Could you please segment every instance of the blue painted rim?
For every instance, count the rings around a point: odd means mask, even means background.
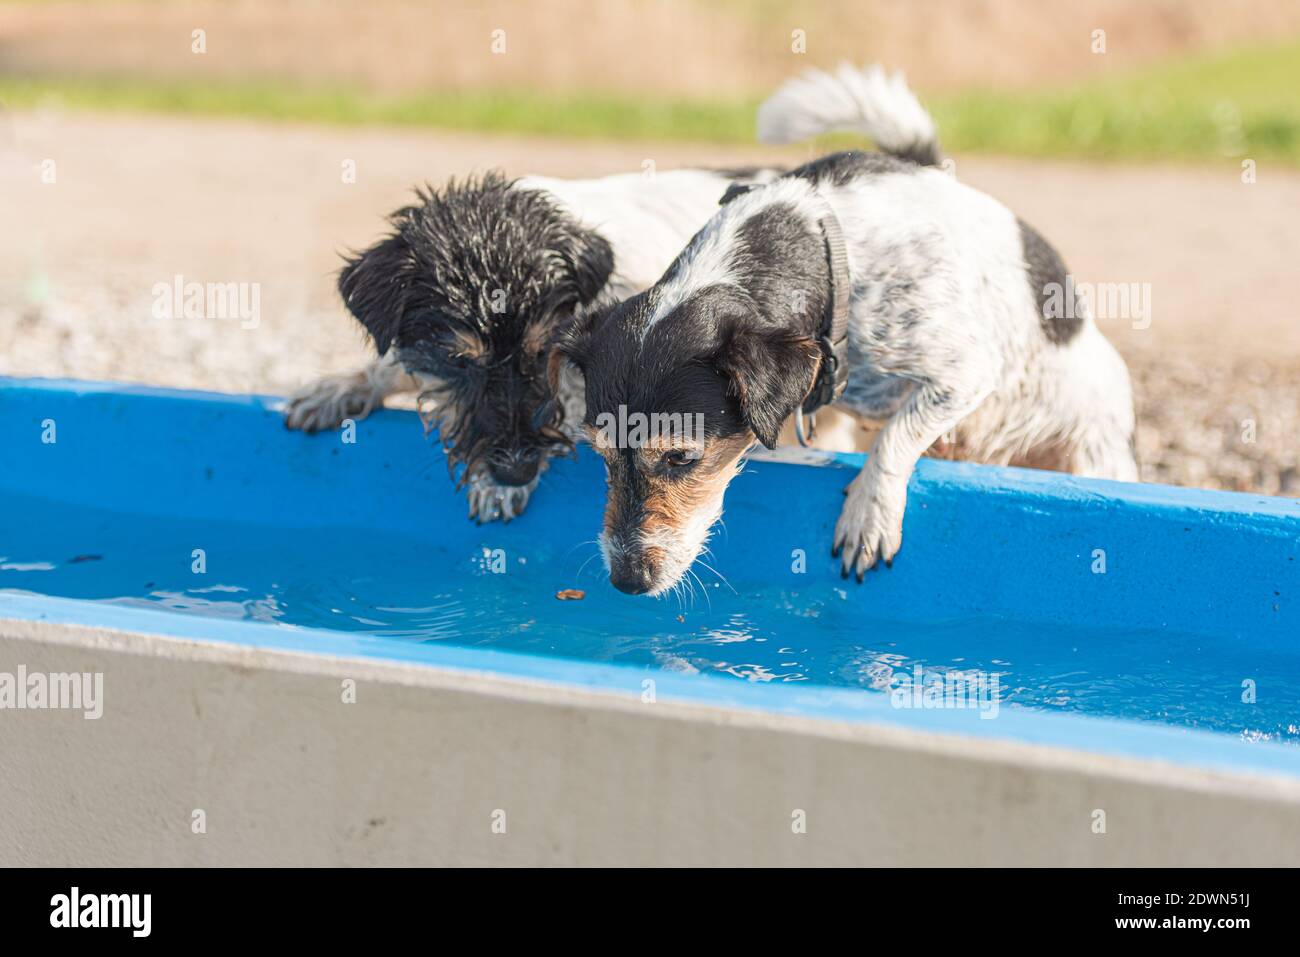
[[[0,618],[106,627],[145,634],[371,661],[391,661],[610,693],[640,702],[646,679],[654,679],[657,700],[751,710],[816,719],[886,725],[939,733],[1003,739],[1200,768],[1300,777],[1300,748],[1269,742],[1244,742],[1235,736],[1121,720],[1003,708],[997,721],[983,721],[976,712],[950,709],[901,710],[891,707],[887,696],[848,689],[792,684],[751,684],[707,674],[684,675],[588,661],[571,660],[483,648],[417,643],[289,625],[215,619],[25,593],[0,594]],[[999,496],[1023,495],[1062,501],[1116,501],[1135,508],[1171,511],[1182,521],[1263,523],[1268,534],[1294,534],[1300,503],[1257,495],[1088,481],[1050,473],[928,461],[922,465],[933,481]],[[136,385],[58,380],[0,378],[0,421],[5,414],[4,396],[49,394],[50,398],[112,395],[198,404],[209,409],[274,416],[280,398],[170,390]],[[861,456],[814,453],[804,458],[837,468],[859,467]],[[374,417],[410,428],[411,413],[386,412]]]

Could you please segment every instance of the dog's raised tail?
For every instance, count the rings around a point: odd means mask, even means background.
[[[943,160],[933,119],[912,93],[901,71],[889,76],[879,65],[859,69],[845,62],[832,74],[815,68],[787,81],[760,106],[757,119],[759,141],[776,144],[794,143],[833,131],[851,131],[867,135],[883,152],[927,166],[938,166]]]

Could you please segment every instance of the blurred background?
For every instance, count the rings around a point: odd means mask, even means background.
[[[1294,294],[1300,245],[1300,5],[1290,0],[600,0],[147,2],[0,0],[0,374],[125,380],[230,391],[283,392],[363,360],[368,346],[333,291],[339,251],[371,243],[414,185],[486,169],[582,177],[688,164],[795,163],[852,138],[781,149],[753,144],[754,108],[781,81],[807,67],[832,67],[844,59],[901,68],[932,111],[959,178],[993,194],[1054,241],[1079,282],[1139,285],[1149,297],[1149,313],[1100,323],[1131,364],[1138,399],[1138,454],[1144,480],[1300,496],[1300,311]],[[157,317],[153,289],[174,280],[257,285],[259,322]]]

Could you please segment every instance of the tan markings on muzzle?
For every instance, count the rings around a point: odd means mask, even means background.
[[[751,435],[745,433],[725,439],[714,439],[704,443],[698,462],[679,478],[653,473],[645,475],[651,489],[643,504],[642,537],[647,538],[659,533],[675,533],[684,528],[698,511],[721,497],[736,472],[736,465],[753,440]],[[642,455],[643,465],[648,469],[661,453],[647,448]]]
[[[615,483],[620,480],[619,476],[625,473],[625,466],[617,460],[617,451],[611,447],[602,446],[599,442],[600,431],[587,426],[586,430],[590,441],[606,461],[609,475],[609,486],[604,514],[604,530],[607,538],[613,536],[614,530],[620,527],[622,520],[621,503],[623,496],[615,494]]]
[[[604,515],[604,528],[607,536],[612,536],[622,523],[622,514],[620,504],[622,498],[611,493],[608,495]]]
[[[604,457],[608,459],[609,454],[617,450],[617,444],[605,430],[584,423],[582,427],[589,442],[596,451]]]

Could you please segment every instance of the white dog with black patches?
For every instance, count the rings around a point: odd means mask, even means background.
[[[846,128],[870,134],[884,153],[845,152],[824,157],[763,186],[738,186],[654,287],[618,305],[590,309],[556,350],[552,372],[567,359],[584,375],[587,426],[610,471],[602,546],[613,584],[628,593],[657,595],[675,586],[699,554],[722,508],[724,490],[755,440],[773,448],[783,420],[831,403],[883,424],[867,463],[848,487],[832,545],[846,577],[892,561],[900,546],[908,482],[917,460],[943,437],[953,435],[963,458],[989,463],[1030,464],[1112,479],[1135,480],[1132,403],[1127,368],[1085,311],[1055,319],[1044,306],[1071,282],[1062,261],[1045,240],[998,202],[939,170],[940,152],[932,121],[900,78],[845,67],[836,75],[814,72],[784,87],[762,109],[760,131],[775,140]],[[644,414],[702,413],[705,439],[617,448],[596,441],[593,422],[618,409]]]

